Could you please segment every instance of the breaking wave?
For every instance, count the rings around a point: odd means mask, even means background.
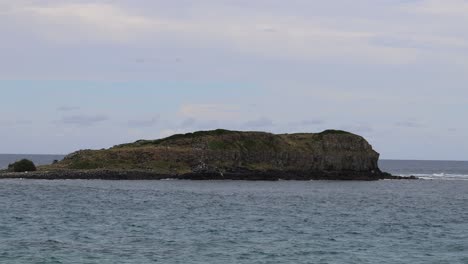
[[[434,180],[468,180],[468,175],[466,174],[459,174],[441,173],[423,174],[419,173],[415,173],[413,174],[402,174],[399,176],[415,176],[421,179]]]

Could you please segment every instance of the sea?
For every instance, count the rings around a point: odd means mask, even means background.
[[[176,180],[154,181],[48,180],[0,180],[0,263],[37,263],[45,264],[52,263],[250,263],[413,263],[468,263],[468,162],[450,161],[407,161],[383,160],[380,165],[383,170],[399,175],[417,175],[423,180],[388,180],[368,182],[322,181],[285,181],[271,182],[223,181],[186,181]],[[57,156],[25,156],[38,163],[52,162]],[[22,157],[0,155],[1,166]]]

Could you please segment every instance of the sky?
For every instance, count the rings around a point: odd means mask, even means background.
[[[329,128],[346,130],[364,136],[385,159],[427,159],[468,160],[467,119],[468,107],[468,1],[460,0],[231,0],[116,0],[112,1],[0,0],[0,153],[35,153],[64,154],[80,149],[98,149],[141,139],[155,139],[178,133],[219,128],[262,131],[277,133],[318,132]]]

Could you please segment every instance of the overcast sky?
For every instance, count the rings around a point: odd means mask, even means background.
[[[143,138],[152,139],[182,132],[220,128],[279,132],[315,132],[330,128],[348,130],[366,137],[383,158],[416,159],[445,159],[468,160],[468,1],[460,0],[254,0],[148,0],[80,1],[0,0],[0,153],[65,153],[84,148],[102,148]]]

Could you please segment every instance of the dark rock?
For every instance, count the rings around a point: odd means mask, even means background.
[[[237,171],[223,172],[211,172],[207,171],[201,172],[193,172],[182,174],[162,174],[149,171],[141,171],[133,170],[129,171],[121,170],[69,170],[43,171],[16,173],[12,172],[0,172],[0,179],[12,178],[33,179],[46,179],[50,180],[63,179],[86,179],[119,180],[156,180],[169,179],[192,180],[239,180],[262,181],[295,180],[340,180],[347,181],[352,180],[369,181],[387,179],[402,180],[409,179],[413,180],[418,178],[411,176],[409,177],[395,176],[385,173],[379,174],[371,174],[363,172],[314,172],[292,171],[253,171],[242,169]]]

